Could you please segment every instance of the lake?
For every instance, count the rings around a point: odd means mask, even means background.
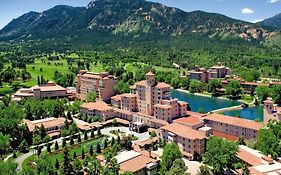
[[[223,108],[234,106],[241,104],[239,101],[230,100],[211,97],[202,96],[189,93],[177,90],[173,90],[172,92],[172,96],[173,98],[177,98],[182,101],[188,102],[190,106],[192,111],[197,112],[199,108],[202,108],[207,112],[218,109]],[[225,112],[224,114],[226,115],[248,119],[254,120],[258,118],[263,119],[263,115],[262,106],[255,106],[253,107],[245,108],[241,110],[229,111]]]

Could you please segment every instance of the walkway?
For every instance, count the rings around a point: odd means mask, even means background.
[[[240,110],[243,109],[242,105],[237,105],[239,106],[235,106],[223,108],[214,110],[209,112],[210,113],[220,113],[228,111],[236,110]]]

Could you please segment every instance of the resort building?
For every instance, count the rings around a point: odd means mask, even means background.
[[[171,98],[171,93],[172,89],[170,85],[160,82],[156,82],[154,73],[148,72],[146,75],[146,80],[141,81],[130,87],[132,93],[119,95],[111,97],[111,101],[112,105],[115,109],[115,115],[121,118],[131,120],[131,129],[138,131],[142,127],[149,127],[158,128],[168,124],[168,122],[172,122],[172,120],[178,117],[186,116],[187,107],[187,103],[179,101],[176,99]]]
[[[218,63],[218,64],[214,66],[209,69],[201,68],[199,66],[195,66],[194,70],[188,71],[189,78],[192,79],[198,80],[203,82],[207,82],[211,79],[218,78],[224,78],[228,75],[230,75],[230,69],[224,66],[220,63]]]
[[[263,125],[257,122],[245,119],[238,118],[234,117],[231,117],[215,113],[206,116],[203,118],[205,123],[205,124],[213,129],[213,135],[221,137],[225,137],[226,139],[233,140],[233,141],[238,139],[238,137],[242,137],[246,139],[254,139],[256,140],[258,136],[258,132],[263,126]]]
[[[113,96],[115,93],[113,89],[117,82],[113,76],[108,74],[107,72],[98,73],[88,72],[84,70],[81,70],[77,76],[77,82],[76,87],[77,97],[81,99],[85,99],[88,92],[96,92],[97,96],[97,99],[105,101],[109,101],[111,96]]]
[[[19,100],[23,98],[31,97],[36,99],[38,100],[46,98],[67,98],[71,96],[73,96],[73,91],[69,90],[68,89],[58,85],[51,81],[50,80],[47,84],[39,85],[34,86],[30,88],[24,88],[17,91],[13,96],[13,100]]]
[[[98,100],[95,102],[85,103],[80,106],[81,108],[81,112],[90,117],[97,116],[102,117],[100,118],[104,121],[110,119],[114,117],[114,112],[113,108],[107,105],[104,101]]]
[[[117,161],[117,162],[120,166],[120,173],[131,172],[135,175],[145,175],[143,174],[152,175],[156,175],[157,173],[157,168],[159,161],[155,159],[148,156],[144,155],[139,152],[132,150],[130,151],[124,151],[120,153],[116,156],[115,157]]]
[[[195,158],[196,158],[196,156],[200,155],[204,152],[207,136],[201,132],[191,128],[192,127],[181,124],[177,123],[172,123],[172,124],[161,127],[157,132],[157,136],[161,139],[167,141],[165,142],[170,143],[174,142],[177,143],[181,151],[185,157],[191,160]]]
[[[281,172],[281,163],[278,162],[272,159],[270,155],[269,156],[263,155],[260,151],[252,149],[246,146],[242,145],[239,146],[239,151],[237,155],[238,158],[248,165],[248,169],[249,169],[251,175],[279,175]],[[238,174],[242,174],[242,170],[240,170],[239,169]]]
[[[52,138],[56,138],[60,137],[60,132],[64,127],[64,123],[66,119],[64,118],[58,118],[50,117],[52,118],[48,118],[37,120],[31,121],[27,119],[23,119],[24,124],[26,124],[30,132],[33,132],[36,128],[40,128],[42,124],[43,127],[44,126],[45,129],[47,134]]]
[[[281,106],[279,106],[276,104],[274,104],[273,100],[269,98],[270,99],[265,100],[264,103],[264,110],[263,108],[264,114],[264,122],[265,124],[268,123],[269,120],[275,120],[279,122],[281,121]]]

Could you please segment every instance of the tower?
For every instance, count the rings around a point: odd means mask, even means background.
[[[145,91],[146,89],[146,111],[148,115],[152,115],[153,113],[153,86],[156,84],[155,75],[153,72],[149,71],[146,75],[146,81],[147,85]]]

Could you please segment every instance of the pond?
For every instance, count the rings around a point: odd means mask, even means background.
[[[234,106],[241,104],[239,101],[230,100],[204,96],[198,95],[193,94],[182,91],[177,90],[173,90],[172,92],[172,96],[173,98],[177,98],[182,101],[188,102],[190,106],[192,111],[197,112],[199,108],[202,108],[207,112],[218,109],[223,108]],[[258,118],[262,119],[263,121],[263,117],[262,106],[255,106],[253,107],[245,108],[242,110],[228,111],[224,113],[226,115],[248,119],[254,120]]]

